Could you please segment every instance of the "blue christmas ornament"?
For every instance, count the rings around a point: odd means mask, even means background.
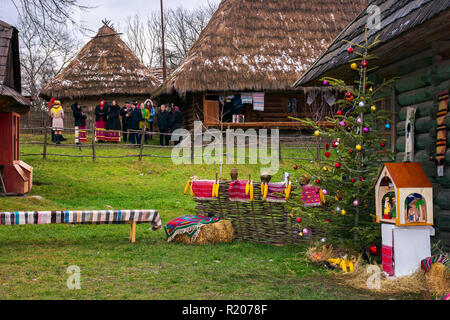
[[[391,124],[387,123],[385,126],[385,128],[389,130],[390,128],[391,130]]]

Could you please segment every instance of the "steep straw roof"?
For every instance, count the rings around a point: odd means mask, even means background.
[[[448,39],[448,32],[450,25],[450,1],[426,0],[372,0],[369,5],[377,5],[381,12],[381,29],[368,29],[367,34],[369,42],[379,35],[380,42],[373,53],[382,58],[381,62],[377,61],[378,66],[387,64],[399,59],[401,55],[411,56],[415,53],[424,49],[434,40],[441,35]],[[319,83],[319,78],[323,76],[338,76],[342,79],[347,74],[351,73],[347,65],[349,60],[356,57],[355,53],[351,55],[347,51],[349,45],[342,40],[348,40],[358,44],[363,44],[365,37],[365,27],[370,14],[364,9],[351,24],[345,28],[321,56],[296,82],[295,86],[315,85]],[[424,26],[427,22],[440,16],[440,20],[432,25]],[[406,36],[409,32],[409,39],[399,40],[401,36]],[[423,26],[422,31],[418,30],[419,26]],[[380,50],[384,45],[383,55]]]
[[[146,94],[150,95],[153,90],[160,82],[151,72],[135,55],[123,41],[113,28],[104,23],[94,38],[88,42],[73,60],[51,81],[47,84],[40,94],[44,98],[56,97],[60,99],[69,98],[69,99],[113,95],[141,95]]]
[[[187,57],[158,90],[153,95],[170,94],[175,90],[182,96],[187,92],[208,91],[277,90],[291,89],[294,82],[302,72],[306,70],[341,30],[365,7],[368,0],[223,0],[208,24],[190,50]]]

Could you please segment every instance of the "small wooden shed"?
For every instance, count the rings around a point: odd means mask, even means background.
[[[431,184],[420,164],[416,163],[385,163],[378,177],[375,189],[376,206],[377,222],[394,224],[398,226],[433,226],[433,189]]]
[[[0,20],[0,193],[15,194],[24,194],[30,191],[32,186],[32,167],[20,160],[20,131],[20,116],[26,113],[30,110],[30,104],[27,99],[20,94],[21,90],[21,81],[19,51],[18,34],[18,30],[14,27]]]

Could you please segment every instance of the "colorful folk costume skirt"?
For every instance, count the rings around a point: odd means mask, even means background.
[[[121,134],[120,130],[107,130],[106,133],[106,141],[110,142],[114,142],[117,143],[121,141]]]
[[[108,141],[107,139],[106,122],[102,120],[98,120],[100,121],[96,121],[96,128],[95,141],[97,142],[104,141]]]
[[[75,143],[77,144],[81,143],[85,143],[87,142],[87,138],[86,127],[84,126],[75,126]]]

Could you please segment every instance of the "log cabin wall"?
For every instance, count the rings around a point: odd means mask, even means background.
[[[446,250],[450,250],[450,143],[447,144],[446,159],[443,177],[437,177],[437,164],[434,159],[436,152],[436,115],[438,108],[438,97],[441,92],[450,89],[450,54],[437,54],[432,50],[428,50],[403,60],[399,63],[390,66],[400,78],[395,82],[395,97],[396,104],[395,108],[397,115],[395,149],[397,162],[403,162],[405,147],[405,124],[407,107],[417,107],[416,112],[414,139],[415,139],[414,161],[420,162],[423,168],[433,185],[435,227],[437,232],[434,240],[440,240]],[[446,116],[447,132],[447,141],[450,142],[450,111]]]

